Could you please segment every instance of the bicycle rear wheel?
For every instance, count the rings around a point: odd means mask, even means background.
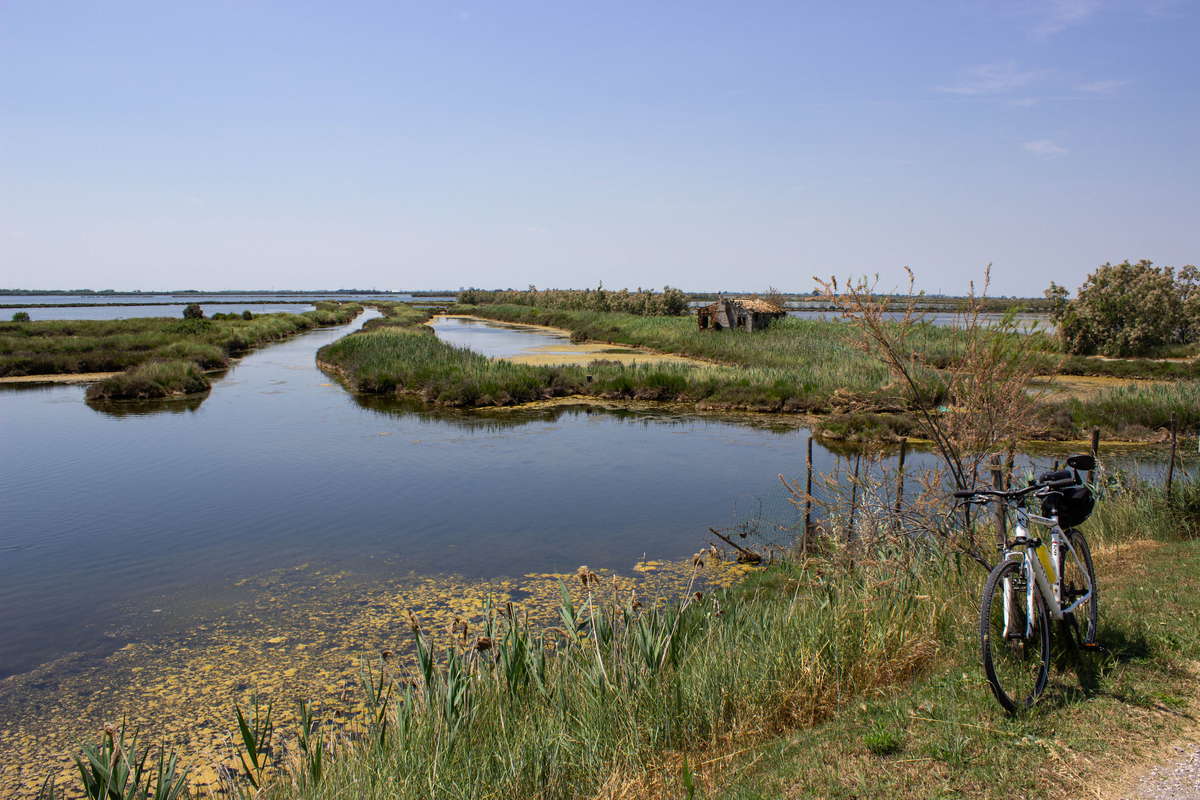
[[[1069,529],[1063,532],[1079,560],[1070,557],[1065,547],[1060,552],[1059,573],[1061,577],[1061,603],[1064,608],[1069,606],[1085,594],[1090,584],[1092,596],[1071,613],[1079,626],[1079,631],[1083,644],[1094,644],[1098,623],[1098,589],[1090,549],[1084,536],[1079,530]]]
[[[980,615],[981,658],[985,673],[997,700],[1010,714],[1029,707],[1041,696],[1047,682],[1050,662],[1050,629],[1048,615],[1041,593],[1034,586],[1034,610],[1032,625],[1028,625],[1027,583],[1030,578],[1021,562],[1005,561],[994,568],[987,579],[981,600]],[[1006,585],[1010,588],[1006,599],[1005,590]]]

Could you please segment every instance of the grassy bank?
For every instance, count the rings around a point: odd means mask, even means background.
[[[223,368],[230,359],[254,347],[320,326],[347,323],[363,309],[358,304],[320,303],[316,310],[299,314],[286,313],[219,319],[138,318],[123,320],[95,320],[0,323],[0,376],[19,376],[127,371],[93,386],[88,396],[96,399],[160,397],[206,389],[208,380],[199,371]]]
[[[852,797],[890,794],[900,798],[1064,796],[1111,774],[1106,751],[1119,743],[1122,758],[1134,759],[1181,725],[1200,682],[1187,665],[1200,656],[1200,602],[1189,588],[1200,575],[1200,486],[1178,490],[1174,505],[1147,486],[1110,492],[1084,528],[1093,544],[1102,588],[1101,655],[1085,656],[1063,647],[1049,693],[1031,714],[1009,719],[992,700],[977,665],[976,602],[983,571],[942,554],[900,546],[853,554],[828,546],[822,556],[777,563],[731,589],[687,597],[682,604],[645,607],[582,575],[563,596],[557,628],[535,631],[509,608],[494,610],[448,644],[446,636],[414,626],[416,657],[412,670],[385,661],[364,667],[361,718],[347,728],[302,713],[299,730],[257,733],[252,715],[236,738],[270,754],[244,760],[232,780],[264,798],[447,798]]]
[[[765,332],[716,334],[699,331],[691,318],[546,309],[517,305],[456,306],[454,311],[511,323],[550,326],[570,331],[572,339],[633,346],[702,359],[715,365],[702,370],[682,365],[622,365],[601,360],[586,366],[535,366],[490,359],[440,342],[422,325],[428,313],[400,304],[381,305],[389,316],[322,350],[318,358],[360,392],[412,394],[434,404],[462,407],[502,406],[573,395],[692,404],[706,410],[810,413],[823,415],[816,428],[823,437],[856,441],[879,441],[918,433],[906,391],[893,381],[886,368],[856,345],[854,329],[838,321],[780,319]],[[1035,333],[1027,339],[1044,372],[1053,373],[1065,363],[1064,373],[1169,375],[1181,379],[1172,386],[1107,387],[1081,398],[1046,401],[1035,426],[1038,439],[1072,440],[1084,437],[1092,427],[1100,427],[1105,437],[1132,440],[1154,438],[1174,414],[1180,426],[1193,426],[1199,382],[1186,377],[1198,368],[1193,363],[1063,358],[1051,337]],[[911,341],[926,395],[944,402],[942,371],[954,369],[962,357],[963,337],[959,330],[927,324],[918,327]]]
[[[614,399],[653,400],[697,404],[700,408],[778,412],[827,412],[847,403],[863,403],[882,408],[904,408],[903,393],[891,385],[887,370],[855,349],[842,325],[789,318],[755,336],[701,334],[692,319],[589,312],[558,312],[520,306],[456,307],[463,313],[485,312],[490,319],[568,328],[574,337],[645,347],[716,362],[712,368],[699,369],[678,365],[622,365],[601,360],[586,367],[520,365],[488,358],[442,343],[423,325],[422,312],[409,309],[322,349],[318,360],[338,370],[358,391],[380,393],[400,391],[417,395],[432,403],[459,406],[508,405],[575,394]],[[930,330],[931,342],[946,336]]]

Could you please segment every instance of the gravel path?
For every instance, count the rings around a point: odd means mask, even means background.
[[[1175,745],[1170,761],[1152,768],[1137,782],[1129,793],[1122,796],[1124,800],[1200,800],[1200,745]]]

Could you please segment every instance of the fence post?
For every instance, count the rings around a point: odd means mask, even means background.
[[[994,503],[996,520],[996,534],[999,552],[1002,552],[1007,541],[1006,536],[1006,506],[1000,502]],[[992,478],[993,488],[999,491],[1004,491],[1004,480],[999,453],[994,453],[991,458],[990,470]]]
[[[1091,454],[1094,460],[1098,460],[1099,447],[1100,443],[1100,430],[1098,427],[1092,429],[1091,438]],[[1095,470],[1088,470],[1088,484],[1094,484]]]
[[[1168,502],[1171,500],[1173,477],[1177,450],[1177,427],[1175,415],[1172,415],[1170,423],[1170,453],[1166,481],[1166,495]]]
[[[856,456],[852,481],[852,491],[849,521],[848,541],[853,541],[855,538],[855,520],[859,479],[862,455],[860,451]]]
[[[804,528],[802,551],[806,556],[809,536],[811,529],[813,462],[813,439],[810,434],[807,443],[806,468],[806,490]]]
[[[896,498],[894,508],[897,530],[900,526],[900,518],[903,500],[905,480],[905,465],[907,449],[907,437],[901,438],[898,460],[897,479]]]

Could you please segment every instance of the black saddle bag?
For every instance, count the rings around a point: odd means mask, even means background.
[[[1095,500],[1090,490],[1085,486],[1074,486],[1059,490],[1049,495],[1043,500],[1042,509],[1042,516],[1057,516],[1060,527],[1065,529],[1075,527],[1083,523],[1091,514],[1095,505]]]

